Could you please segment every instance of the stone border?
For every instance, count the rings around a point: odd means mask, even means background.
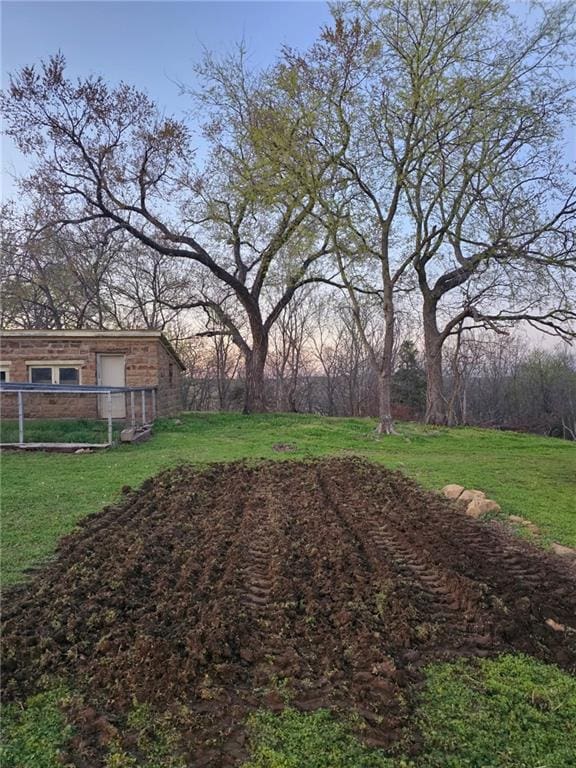
[[[449,484],[442,489],[442,494],[447,498],[456,502],[459,507],[463,508],[465,514],[476,519],[486,514],[495,512],[496,513],[501,512],[501,508],[494,500],[487,498],[485,492],[475,489],[465,489],[463,485]]]
[[[492,499],[487,498],[484,492],[474,489],[467,489],[463,486],[458,484],[448,484],[442,488],[441,492],[445,498],[455,502],[468,516],[477,519],[486,514],[494,512],[499,513],[501,509],[500,505]],[[507,519],[511,523],[523,526],[534,535],[539,535],[541,532],[537,525],[519,515],[510,515]],[[554,542],[550,546],[550,550],[557,555],[576,560],[576,549]]]

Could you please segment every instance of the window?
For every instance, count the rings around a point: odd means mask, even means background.
[[[64,386],[76,385],[80,384],[80,364],[65,363],[57,364],[51,364],[47,362],[45,363],[28,364],[29,376],[29,382],[37,384],[56,384]]]
[[[30,382],[38,384],[52,384],[52,375],[53,369],[50,367],[31,367],[30,370]]]
[[[10,381],[10,374],[9,376],[10,369],[9,364],[5,365],[0,365],[0,382],[6,382]]]
[[[79,385],[79,369],[74,367],[58,367],[59,379],[59,384],[75,385]]]

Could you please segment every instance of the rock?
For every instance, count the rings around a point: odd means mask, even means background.
[[[551,550],[556,554],[561,556],[566,557],[576,558],[576,550],[554,542],[551,546]]]
[[[448,484],[442,488],[442,493],[446,498],[453,499],[458,499],[464,490],[465,490],[463,486],[456,484]]]
[[[468,503],[478,498],[482,499],[486,498],[484,492],[477,490],[473,489],[463,490],[463,493],[459,496],[458,501],[460,502],[464,502]]]
[[[537,535],[541,532],[540,531],[539,527],[533,523],[529,521],[525,521],[523,524],[533,535]]]
[[[476,519],[486,514],[494,512],[500,512],[501,508],[495,501],[477,496],[469,503],[466,512],[467,515]]]
[[[512,523],[524,525],[528,521],[526,521],[521,517],[517,515],[510,515],[508,519]]]
[[[178,418],[174,418],[172,423],[173,423],[174,426],[179,426],[183,424],[182,420]]]
[[[550,618],[545,621],[546,625],[550,627],[553,630],[557,632],[564,632],[566,629],[565,625],[559,623]]]
[[[144,425],[139,427],[133,428],[132,427],[126,428],[121,431],[120,438],[121,442],[130,442],[128,443],[140,442],[149,439],[151,435],[151,426]]]
[[[510,515],[507,520],[512,523],[517,525],[521,525],[529,530],[532,534],[537,535],[540,533],[540,529],[535,524],[528,520],[527,520],[520,516],[516,515]]]

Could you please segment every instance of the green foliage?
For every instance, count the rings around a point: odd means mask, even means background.
[[[287,709],[277,715],[266,712],[260,712],[248,719],[251,733],[251,759],[242,768],[392,768],[401,765],[383,754],[380,750],[367,749],[351,733],[349,727],[335,720],[329,711],[321,710],[308,714],[298,712],[293,709]]]
[[[425,407],[426,397],[426,376],[423,368],[418,359],[418,352],[414,343],[410,340],[405,340],[400,347],[398,355],[398,363],[393,377],[392,390],[392,398],[395,403],[404,405],[414,409],[418,413],[422,413]]]
[[[374,419],[332,418],[293,414],[244,416],[236,413],[199,413],[182,415],[180,425],[170,418],[158,422],[150,442],[89,454],[7,453],[2,456],[2,503],[3,583],[19,580],[23,570],[51,554],[58,538],[71,530],[79,519],[118,499],[122,485],[136,486],[159,471],[186,461],[199,463],[261,458],[281,460],[304,459],[330,455],[359,455],[410,475],[425,486],[436,489],[453,482],[480,489],[499,502],[505,514],[521,515],[537,524],[547,537],[569,545],[576,545],[574,445],[556,439],[470,428],[438,429],[416,424],[398,424],[399,435],[376,437]],[[273,447],[279,443],[293,444],[296,450],[279,454]]]
[[[23,708],[16,704],[4,705],[2,712],[2,745],[0,749],[0,764],[5,768],[61,768],[62,764],[59,758],[61,747],[71,735],[72,729],[66,725],[61,705],[68,695],[66,687],[58,687],[29,698]]]
[[[424,739],[424,752],[417,762],[418,768],[572,768],[576,763],[576,680],[553,666],[522,656],[505,655],[496,660],[462,661],[452,664],[435,664],[427,670],[427,683],[421,698],[418,720]]]

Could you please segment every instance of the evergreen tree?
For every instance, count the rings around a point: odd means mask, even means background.
[[[407,406],[414,409],[421,415],[424,411],[426,400],[426,377],[424,369],[419,360],[418,351],[413,341],[409,339],[403,342],[398,352],[398,364],[393,377],[393,402],[397,404]]]

